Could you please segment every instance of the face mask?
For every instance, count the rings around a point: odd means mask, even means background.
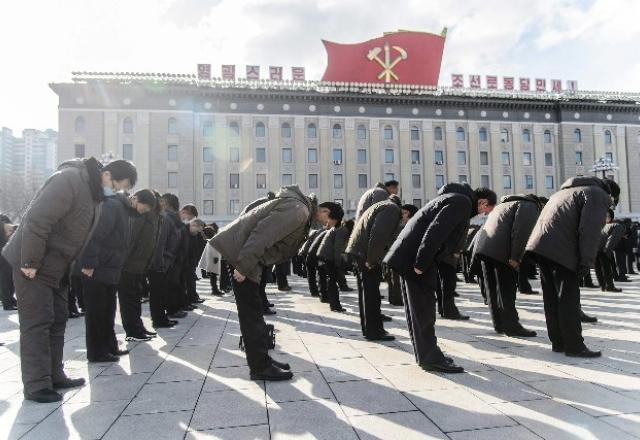
[[[190,224],[190,220],[185,219],[184,218],[183,223],[186,225]]]
[[[107,186],[109,187],[103,187],[103,191],[104,195],[108,197],[111,196],[115,195],[115,194],[111,186]]]

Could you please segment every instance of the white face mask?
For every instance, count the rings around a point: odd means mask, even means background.
[[[187,219],[185,219],[184,218],[183,223],[186,225],[190,224],[191,221]]]

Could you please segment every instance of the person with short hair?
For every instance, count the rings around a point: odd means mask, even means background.
[[[342,263],[342,257],[347,245],[350,233],[346,226],[341,225],[344,214],[342,207],[338,203],[332,202],[326,202],[319,205],[319,207],[325,207],[329,209],[329,213],[327,223],[328,231],[324,236],[317,253],[319,260],[324,267],[327,279],[327,299],[329,303],[331,311],[341,313],[346,311],[341,305],[339,297],[338,269]]]
[[[383,183],[379,182],[372,188],[366,191],[361,197],[357,206],[355,220],[357,221],[362,214],[371,206],[376,203],[387,200],[390,195],[397,195],[399,191],[399,184],[396,180],[391,180]]]
[[[183,244],[183,248],[186,255],[183,262],[182,272],[181,277],[184,289],[186,293],[188,304],[194,307],[204,302],[197,293],[196,284],[197,279],[196,270],[206,244],[204,239],[201,234],[205,225],[203,221],[197,218],[199,213],[193,204],[188,204],[183,206],[180,212],[180,217],[184,224],[182,228],[183,234],[183,239],[187,242]]]

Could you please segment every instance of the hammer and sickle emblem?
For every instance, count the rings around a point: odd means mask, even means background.
[[[384,48],[376,47],[370,50],[367,55],[367,59],[371,61],[376,61],[383,69],[377,76],[378,79],[384,79],[385,82],[391,82],[392,79],[398,82],[399,78],[394,71],[393,73],[393,68],[400,62],[407,59],[408,56],[406,51],[402,48],[398,46],[394,46],[390,47],[386,42]],[[393,60],[391,60],[391,48],[400,54]],[[384,50],[384,62],[379,56]]]

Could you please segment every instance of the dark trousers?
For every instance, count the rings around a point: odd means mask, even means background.
[[[483,278],[487,295],[487,301],[490,308],[493,323],[495,330],[499,332],[513,330],[519,326],[519,317],[515,306],[517,285],[517,273],[514,269],[507,265],[486,257],[485,256],[482,260]]]
[[[412,342],[417,363],[423,365],[434,362],[439,362],[443,360],[444,356],[437,345],[437,339],[435,333],[436,311],[436,286],[437,280],[436,271],[433,267],[420,276],[412,275],[405,278],[402,287],[402,291],[404,299],[406,318]]]
[[[317,275],[319,288],[319,292],[320,300],[324,302],[328,302],[328,278],[326,268],[326,264],[318,264],[317,269]]]
[[[327,299],[329,303],[332,310],[341,308],[341,305],[339,297],[339,292],[338,271],[336,267],[332,264],[327,264],[324,266],[327,277]]]
[[[543,292],[544,307],[549,340],[558,347],[564,347],[566,351],[579,352],[585,348],[580,317],[580,291],[578,285],[578,278],[576,273],[550,260],[539,257],[539,263],[541,274],[541,281]]]
[[[339,287],[342,291],[349,288],[346,278],[345,270],[342,263],[341,264],[336,266],[336,274],[338,282]]]
[[[361,323],[364,336],[376,337],[384,332],[381,311],[381,300],[379,286],[382,274],[380,265],[377,265],[372,268],[363,268],[361,274],[362,279],[361,286],[361,292],[359,291],[361,298],[361,307],[360,311]]]
[[[114,329],[116,308],[116,294],[117,286],[103,283],[83,275],[82,280],[85,297],[85,317],[87,358],[91,360],[119,351]]]
[[[200,298],[197,292],[197,277],[195,272],[196,268],[190,266],[183,269],[182,275],[182,279],[187,300],[189,304],[194,303],[200,299]]]
[[[626,260],[626,255],[624,251],[614,250],[615,258],[615,263],[617,270],[617,279],[624,279],[627,273]]]
[[[518,288],[521,293],[528,293],[533,291],[532,287],[529,280],[529,276],[531,272],[531,267],[533,264],[525,258],[520,265],[517,281],[518,283]]]
[[[306,261],[306,265],[307,281],[309,286],[310,294],[313,296],[319,296],[319,291],[317,279],[317,260],[313,257],[307,257]]]
[[[286,261],[286,262],[275,265],[275,274],[277,285],[280,290],[287,288],[289,286],[288,283],[287,276],[290,272],[290,261]]]
[[[241,333],[243,337],[245,348],[245,353],[249,367],[252,372],[259,372],[267,368],[270,363],[265,336],[266,332],[263,314],[263,307],[259,284],[252,281],[247,278],[241,284],[233,280],[233,285],[235,296]]]
[[[13,270],[11,266],[5,258],[0,255],[0,299],[4,307],[12,307],[16,305],[16,300],[14,295],[15,289],[13,281]]]
[[[67,295],[68,289],[66,285],[55,288],[45,285],[39,279],[27,280],[18,269],[13,271],[13,278],[17,295],[20,332],[20,352],[22,379],[24,390],[30,393],[43,389],[52,387],[52,383],[62,381],[66,377],[63,370],[63,357],[64,337],[68,315]]]
[[[84,300],[82,282],[81,276],[75,275],[69,275],[69,295],[68,299],[69,311],[77,312],[78,308],[84,311],[85,306],[84,304]]]
[[[604,252],[598,252],[596,260],[595,270],[597,279],[602,290],[610,290],[614,288],[614,278],[612,270],[612,265],[611,258]]]
[[[231,267],[227,264],[226,260],[221,260],[221,270],[219,284],[221,290],[228,292],[232,290],[232,271]]]
[[[167,299],[167,313],[170,315],[179,311],[185,306],[189,304],[183,280],[182,266],[179,264],[175,264],[167,273],[167,278],[166,278],[168,287],[166,301]]]
[[[631,274],[635,273],[634,266],[633,266],[635,258],[635,257],[632,250],[628,251],[627,251],[626,255],[627,263],[627,274]]]
[[[441,315],[446,316],[456,315],[460,313],[455,304],[455,295],[454,297],[457,281],[456,268],[449,264],[441,262],[438,264],[439,286],[441,290],[441,309],[442,307]]]
[[[388,299],[390,304],[393,305],[399,306],[403,305],[403,299],[401,289],[400,281],[400,276],[394,271],[390,268],[388,266],[384,272],[385,276],[385,280],[388,286]]]
[[[151,271],[148,276],[150,285],[149,300],[150,312],[153,323],[156,324],[166,323],[168,321],[167,312],[167,297],[168,291],[167,278],[167,274],[164,272]]]
[[[141,317],[142,310],[141,303],[141,280],[144,276],[123,272],[118,285],[118,297],[120,308],[120,314],[123,327],[127,336],[145,336],[145,329]]]
[[[209,276],[210,284],[213,296],[214,295],[218,295],[221,293],[217,283],[218,283],[218,275],[214,273],[210,273]]]
[[[259,286],[259,292],[262,303],[262,309],[265,310],[269,308],[269,301],[266,294],[266,286],[269,276],[270,268],[264,267],[262,272],[261,279]]]

